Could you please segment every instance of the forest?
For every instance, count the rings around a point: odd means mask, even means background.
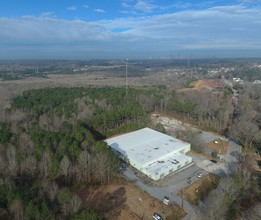
[[[108,148],[102,140],[107,136],[120,132],[136,129],[145,125],[148,120],[148,116],[136,99],[139,91],[133,90],[128,90],[128,99],[125,98],[125,89],[101,88],[92,88],[86,89],[80,88],[70,89],[59,88],[51,90],[47,89],[28,91],[13,100],[12,107],[7,114],[11,117],[15,115],[19,117],[6,123],[1,123],[0,132],[0,149],[1,153],[0,160],[0,178],[1,182],[0,191],[1,219],[55,219],[59,218],[82,219],[102,219],[102,213],[97,213],[93,210],[81,209],[81,201],[75,189],[83,185],[94,185],[104,184],[114,178],[118,171],[119,162],[115,155]]]
[[[192,93],[185,93],[167,89],[161,86],[139,88],[128,88],[127,92],[124,88],[102,87],[76,88],[50,88],[26,91],[12,100],[11,106],[5,113],[6,120],[0,124],[0,219],[104,219],[104,214],[82,206],[82,200],[78,194],[77,188],[101,185],[115,180],[119,171],[120,162],[103,141],[106,138],[117,134],[131,131],[148,126],[161,131],[162,127],[151,123],[149,115],[153,112],[174,116],[194,124],[203,129],[208,129],[219,132],[229,132],[246,146],[251,145],[256,146],[259,142],[257,133],[250,137],[245,133],[234,132],[238,126],[234,127],[227,131],[228,125],[231,118],[231,104],[232,94],[226,91],[210,95],[203,92],[200,96]],[[241,94],[252,106],[252,122],[255,126],[260,116],[253,110],[261,106],[256,106],[254,100],[260,100],[260,96],[253,95],[250,90],[241,90]],[[243,116],[239,119],[234,119],[236,123],[242,123]],[[251,94],[252,99],[248,99]]]

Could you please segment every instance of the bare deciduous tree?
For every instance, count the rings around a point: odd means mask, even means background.
[[[51,201],[55,201],[54,200],[56,197],[59,191],[59,187],[58,186],[55,182],[48,179],[43,179],[41,183],[41,186],[44,193],[46,193]]]
[[[236,139],[241,142],[242,146],[247,148],[252,146],[253,142],[260,140],[261,135],[261,131],[257,122],[257,118],[260,116],[260,112],[258,112],[258,101],[252,98],[250,98],[254,95],[249,96],[249,89],[246,88],[246,91],[244,91],[244,94],[240,95],[240,105],[239,112],[240,112],[239,116],[235,121],[231,129],[231,133],[234,137]],[[259,96],[261,95],[259,94],[255,94]]]
[[[75,170],[77,174],[79,180],[81,180],[89,182],[90,180],[91,175],[93,170],[93,162],[90,154],[86,149],[79,154],[78,161],[78,165],[76,170]]]
[[[17,168],[18,170],[16,159],[16,150],[15,146],[11,145],[10,144],[6,150],[6,155],[8,166],[7,164],[7,169],[10,175],[11,175],[15,177],[17,174]]]
[[[254,123],[249,118],[242,116],[240,119],[235,122],[235,123],[232,127],[232,134],[236,139],[241,141],[242,145],[247,148],[252,146],[253,141],[257,138],[258,138],[260,134],[258,126]]]
[[[240,219],[241,220],[260,220],[261,218],[261,203],[256,204],[254,207],[252,207],[250,208],[244,212]]]
[[[75,194],[75,196],[74,194],[70,202],[71,212],[71,213],[75,213],[78,212],[81,206],[82,202],[79,196]]]
[[[103,152],[99,152],[101,153],[97,154],[96,166],[96,171],[95,173],[97,177],[102,184],[106,182],[109,176],[109,175],[108,169],[110,165],[109,159],[105,153]]]
[[[66,177],[67,177],[69,172],[69,168],[71,163],[67,156],[64,156],[60,163],[60,170],[63,176],[64,175]]]
[[[24,132],[20,134],[18,138],[18,145],[21,152],[22,153],[26,155],[29,155],[33,153],[34,149],[33,143],[29,134],[25,132]]]
[[[219,219],[223,220],[227,219],[228,214],[230,206],[233,202],[237,200],[240,195],[241,188],[236,187],[235,182],[232,177],[226,177],[222,178],[218,187],[210,193],[204,201],[204,203],[199,204],[199,208],[196,213],[198,219],[211,220],[219,220]]]
[[[234,179],[233,181],[232,177],[227,176],[227,177],[222,178],[219,184],[219,186],[223,191],[224,192],[229,195],[229,196],[232,200],[236,200],[240,192],[239,193],[238,188],[235,187]]]
[[[32,156],[29,156],[25,158],[26,159],[22,161],[20,167],[22,173],[25,173],[32,176],[36,173],[37,169],[37,163],[36,159]]]
[[[210,192],[208,196],[203,203],[199,205],[199,210],[197,211],[197,215],[198,219],[211,220],[225,220],[228,209],[227,198],[224,192],[221,188],[217,188],[217,189]]]
[[[23,220],[24,218],[24,209],[23,202],[21,200],[17,199],[13,200],[9,208],[11,213],[13,214],[15,220]]]
[[[42,157],[39,163],[39,167],[40,173],[42,173],[46,178],[48,174],[48,169],[51,163],[52,157],[50,152],[49,151],[45,151],[44,153],[43,151]]]

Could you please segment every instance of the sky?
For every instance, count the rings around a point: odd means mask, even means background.
[[[261,0],[165,0],[30,0],[1,0],[0,6],[0,59],[93,59],[130,58],[195,57],[261,57]]]

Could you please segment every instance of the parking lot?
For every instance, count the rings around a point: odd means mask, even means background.
[[[158,181],[154,181],[140,173],[140,172],[132,168],[128,167],[124,170],[123,174],[128,180],[132,182],[140,188],[148,193],[152,196],[158,199],[163,201],[164,197],[168,197],[170,203],[174,203],[184,208],[188,215],[183,219],[189,220],[195,211],[195,207],[178,195],[181,190],[203,178],[211,172],[221,177],[230,170],[226,167],[233,162],[233,167],[237,162],[236,157],[233,156],[232,153],[238,152],[240,148],[239,146],[231,141],[229,141],[228,146],[228,150],[227,154],[223,156],[223,161],[211,161],[211,158],[206,157],[200,154],[188,153],[188,156],[192,157],[193,163],[186,167]],[[163,124],[166,129],[186,129],[188,128],[176,120],[170,120],[164,117],[157,118]],[[212,141],[216,139],[222,139],[223,137],[206,132],[199,132],[200,138],[205,142]]]
[[[192,184],[200,178],[201,178],[209,173],[205,170],[199,167],[194,164],[194,165],[188,167],[163,179],[163,185],[166,186],[172,186],[178,188],[176,189],[180,189]],[[203,176],[198,176],[198,174],[200,174]]]
[[[193,205],[188,202],[179,196],[177,195],[181,190],[190,185],[194,183],[209,173],[207,171],[193,164],[183,169],[179,170],[179,172],[170,175],[159,181],[150,181],[136,170],[132,168],[128,167],[121,173],[131,182],[132,182],[141,189],[145,191],[155,198],[160,199],[162,202],[165,196],[169,197],[169,202],[177,205],[184,208],[187,213],[184,219],[189,220],[192,215],[194,211]],[[198,178],[198,174],[202,174],[202,176]],[[163,210],[159,210],[159,212],[164,212],[164,208]]]
[[[174,202],[178,200],[179,201],[177,194],[180,190],[188,186],[189,185],[194,183],[194,182],[208,174],[209,173],[205,170],[199,167],[194,164],[193,164],[183,169],[176,173],[170,175],[161,180],[156,182],[152,181],[148,182],[147,178],[145,176],[145,180],[144,178],[140,173],[132,168],[128,167],[123,173],[123,174],[126,178],[132,182],[133,182],[143,190],[147,192],[156,198],[161,200],[165,197],[163,196],[167,196],[170,198],[170,202]],[[202,174],[199,177],[198,174]]]
[[[164,197],[168,197],[170,203],[173,203],[183,208],[187,213],[183,220],[188,220],[192,217],[196,207],[192,205],[187,201],[180,196],[180,191],[182,195],[182,190],[198,181],[203,178],[211,172],[216,174],[220,174],[224,173],[224,163],[219,163],[221,162],[214,163],[204,157],[200,155],[192,154],[187,155],[193,158],[193,163],[162,179],[158,181],[154,181],[139,172],[135,169],[127,166],[123,173],[126,178],[140,188],[159,200],[163,201]],[[161,209],[159,212],[163,214]]]

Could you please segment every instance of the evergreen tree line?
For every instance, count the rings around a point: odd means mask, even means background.
[[[0,219],[69,219],[103,219],[103,213],[99,213],[95,210],[91,210],[83,206],[83,200],[78,193],[77,188],[100,185],[113,181],[119,169],[119,160],[102,140],[113,134],[139,129],[145,126],[149,123],[148,113],[153,109],[145,109],[139,99],[139,95],[150,96],[152,91],[129,89],[127,97],[124,88],[107,88],[76,88],[70,89],[64,88],[33,90],[25,92],[20,96],[13,99],[11,109],[6,113],[7,123],[1,123],[0,130]]]

